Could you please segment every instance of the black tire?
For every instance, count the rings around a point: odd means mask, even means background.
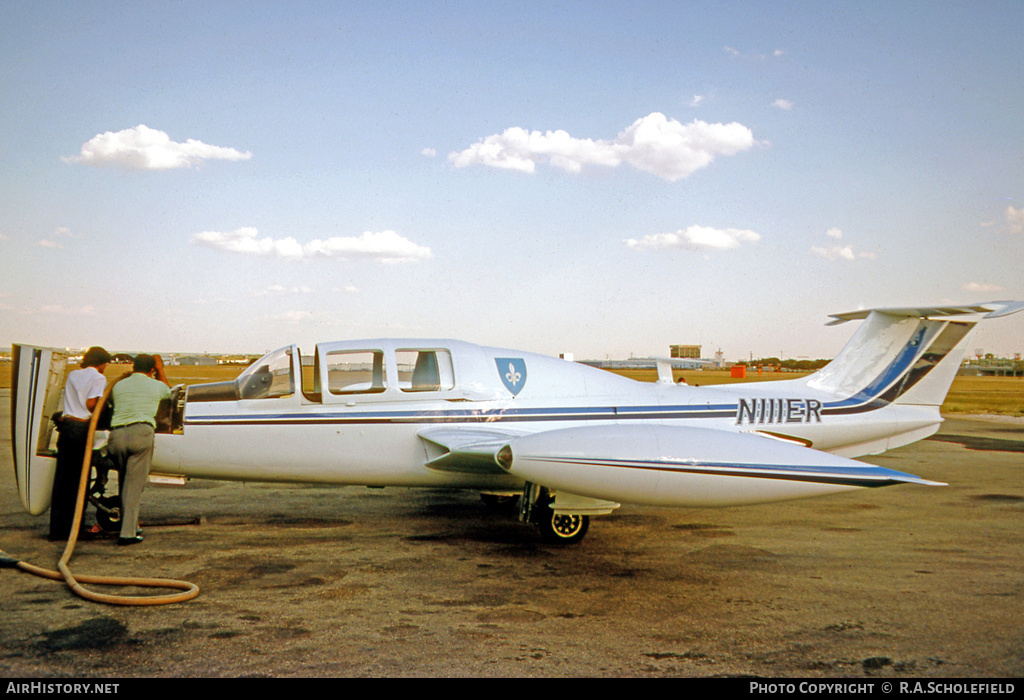
[[[95,515],[96,521],[100,528],[108,533],[119,533],[121,529],[121,517],[120,498],[115,496],[100,499],[100,503],[103,507],[97,507]]]
[[[557,514],[549,508],[545,508],[538,519],[537,523],[544,541],[550,544],[563,545],[577,544],[584,538],[589,528],[590,517],[585,515],[565,514]]]

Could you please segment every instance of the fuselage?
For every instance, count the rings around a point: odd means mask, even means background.
[[[1024,302],[994,302],[970,306],[876,309],[837,315],[835,322],[864,321],[839,354],[822,370],[798,379],[709,386],[677,385],[660,369],[658,383],[639,382],[581,364],[542,355],[439,339],[381,339],[321,343],[305,358],[294,345],[268,353],[233,381],[177,388],[169,420],[157,432],[153,471],[195,478],[388,486],[440,486],[523,493],[522,502],[568,516],[608,512],[620,502],[691,507],[765,502],[902,483],[935,484],[930,480],[850,459],[908,444],[934,433],[941,422],[939,409],[968,348],[979,316],[998,317],[1024,310]],[[48,507],[55,466],[52,415],[58,408],[67,355],[54,349],[15,345],[12,402],[12,445],[20,496],[28,512],[39,514]]]
[[[427,468],[428,448],[418,433],[439,426],[490,427],[521,434],[592,425],[633,425],[643,423],[706,428],[729,432],[759,432],[847,457],[882,451],[923,437],[938,429],[938,408],[880,402],[876,396],[839,396],[807,379],[757,382],[706,387],[636,381],[585,365],[551,357],[448,340],[392,339],[319,344],[311,361],[302,366],[295,346],[268,353],[230,386],[189,387],[176,434],[158,434],[153,471],[199,478],[404,486],[450,486],[487,489],[519,489],[522,480],[507,474],[454,473]]]

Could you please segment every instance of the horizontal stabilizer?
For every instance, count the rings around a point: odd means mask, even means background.
[[[853,320],[859,320],[867,318],[872,311],[892,316],[932,318],[955,316],[984,314],[983,318],[995,318],[1012,314],[1024,310],[1024,302],[1018,301],[1001,301],[959,306],[905,307],[868,309],[845,313],[830,315],[834,320],[826,325],[836,325]]]

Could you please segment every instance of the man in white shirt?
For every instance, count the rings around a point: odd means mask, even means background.
[[[84,355],[80,369],[70,372],[65,385],[63,400],[63,414],[57,426],[59,432],[57,444],[58,455],[50,509],[49,540],[67,540],[73,522],[82,468],[86,451],[91,445],[86,445],[91,414],[105,391],[107,383],[103,373],[112,356],[102,347],[91,347]]]

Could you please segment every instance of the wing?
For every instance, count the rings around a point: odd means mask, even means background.
[[[441,471],[489,475],[506,475],[510,473],[500,465],[503,457],[510,449],[509,445],[529,435],[525,432],[490,428],[441,426],[424,429],[418,432],[427,449],[428,459],[424,466]],[[621,505],[611,500],[593,498],[565,489],[559,489],[548,506],[556,513],[569,513],[577,515],[606,515]],[[549,486],[544,480],[534,482],[540,485]]]
[[[651,505],[691,507],[737,505],[785,500],[862,488],[905,483],[940,485],[914,476],[752,433],[735,433],[713,429],[654,425],[612,425],[558,429],[513,438],[502,445],[497,437],[486,446],[492,458],[503,470],[530,482],[592,498]]]

